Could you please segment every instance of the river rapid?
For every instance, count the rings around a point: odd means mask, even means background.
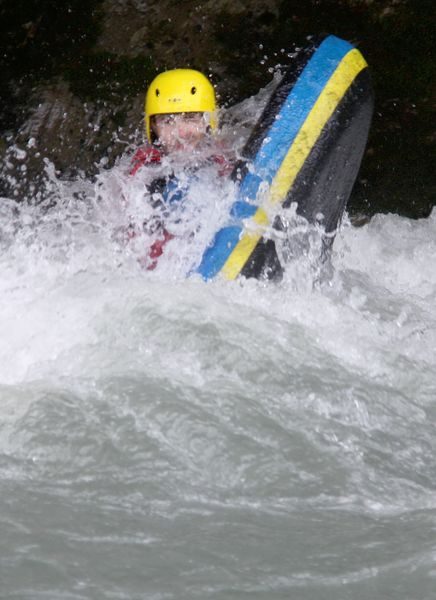
[[[241,598],[311,600],[432,600],[436,587],[436,269],[436,213],[418,222],[392,215],[378,215],[358,229],[345,220],[334,243],[330,275],[319,282],[307,253],[289,264],[282,283],[206,281],[188,275],[212,229],[204,228],[204,237],[173,240],[155,271],[146,271],[138,264],[141,243],[121,244],[116,230],[126,217],[120,194],[131,194],[128,218],[142,218],[139,188],[126,189],[125,162],[108,171],[103,169],[97,179],[62,182],[49,173],[55,205],[24,206],[2,198],[0,211],[0,599],[64,599],[236,600]],[[232,183],[216,182],[206,173],[193,191],[199,222],[220,221],[232,199]]]

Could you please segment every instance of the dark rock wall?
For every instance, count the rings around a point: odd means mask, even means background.
[[[0,65],[0,154],[2,158],[0,194],[22,197],[33,193],[44,165],[43,158],[49,158],[63,176],[73,176],[80,170],[90,175],[100,168],[101,158],[109,165],[131,143],[138,143],[141,137],[143,96],[147,85],[158,70],[188,65],[211,74],[222,104],[228,105],[255,93],[271,79],[271,70],[288,59],[287,53],[307,42],[307,36],[324,32],[333,33],[357,44],[371,65],[376,93],[376,112],[365,159],[350,205],[351,212],[371,214],[377,211],[390,211],[414,217],[427,216],[434,203],[435,193],[432,154],[435,142],[434,119],[434,57],[435,37],[433,0],[204,0],[68,0],[1,0],[0,5],[1,40]],[[15,150],[17,145],[26,155]]]

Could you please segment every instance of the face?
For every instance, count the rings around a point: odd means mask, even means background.
[[[166,151],[171,152],[186,150],[191,151],[197,148],[205,138],[208,132],[209,127],[204,113],[193,112],[191,113],[183,113],[155,115],[151,118],[151,126],[154,133]]]

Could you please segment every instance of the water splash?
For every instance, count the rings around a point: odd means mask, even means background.
[[[175,213],[172,225],[181,231],[153,272],[142,269],[139,261],[145,238],[123,246],[116,234],[118,228],[148,218],[143,181],[129,179],[127,155],[111,170],[102,169],[95,180],[63,181],[50,171],[50,194],[38,205],[18,204],[5,198],[0,201],[0,510],[2,522],[0,578],[5,596],[82,597],[231,598],[244,593],[262,598],[298,596],[304,598],[386,597],[396,588],[396,598],[430,599],[434,582],[435,462],[436,273],[433,267],[436,249],[436,214],[418,222],[391,215],[379,215],[357,229],[346,220],[336,237],[331,258],[332,275],[315,287],[309,246],[289,262],[282,283],[273,285],[251,280],[206,282],[186,275],[212,231],[212,220],[223,218],[232,196],[232,183],[217,182],[208,171],[192,185],[192,204]]]

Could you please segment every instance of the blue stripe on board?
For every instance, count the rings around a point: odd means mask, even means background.
[[[309,61],[280,110],[265,137],[264,141],[253,162],[254,176],[250,172],[241,184],[238,199],[246,199],[255,200],[260,181],[271,183],[286,154],[322,91],[341,61],[348,52],[353,49],[352,45],[334,36],[330,36],[325,39]],[[253,177],[258,185],[253,185]]]
[[[256,205],[243,201],[236,201],[232,206],[230,211],[230,215],[236,218],[243,219],[248,218],[254,215],[258,208]]]
[[[239,188],[237,198],[230,211],[231,216],[241,219],[254,215],[256,208],[251,202],[255,201],[260,185],[263,181],[271,183],[285,156],[323,89],[346,54],[353,49],[352,45],[334,36],[329,36],[321,44],[307,64],[278,113],[265,138],[253,162],[253,170],[246,175]],[[219,272],[239,240],[242,227],[242,225],[226,227],[217,232],[212,246],[207,249],[197,270],[205,279],[210,279]]]
[[[241,226],[227,226],[218,231],[215,237],[213,245],[207,248],[197,271],[204,279],[208,280],[215,276],[221,269],[225,263],[229,255],[233,250],[239,241],[242,228]]]

